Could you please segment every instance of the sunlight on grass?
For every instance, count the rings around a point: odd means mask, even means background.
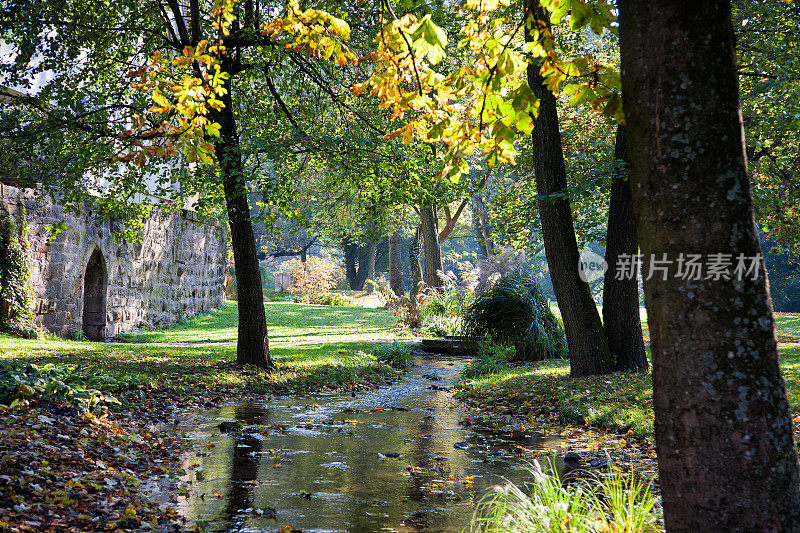
[[[307,337],[342,336],[364,336],[364,340],[386,339],[393,336],[396,325],[396,318],[385,309],[354,307],[336,307],[312,305],[283,301],[265,302],[267,322],[270,339],[302,339]],[[231,342],[236,341],[238,320],[236,302],[226,301],[221,309],[177,323],[162,330],[140,330],[124,336],[126,341],[137,342]]]
[[[562,423],[577,423],[627,432],[636,436],[649,436],[653,435],[652,374],[633,373],[629,374],[618,373],[582,378],[569,378],[569,361],[557,360],[505,368],[501,371],[460,382],[461,390],[456,394],[461,398],[475,403],[488,410],[512,408],[519,413],[531,412],[552,416]],[[782,369],[793,414],[800,415],[800,348],[782,348],[780,352]]]
[[[177,347],[119,343],[99,343],[84,341],[68,341],[55,338],[27,340],[0,334],[0,361],[28,362],[33,364],[60,363],[98,368],[112,380],[126,386],[143,385],[176,389],[204,386],[211,388],[248,386],[251,390],[283,392],[297,392],[341,387],[382,380],[387,376],[394,375],[394,371],[371,355],[373,343],[335,343],[277,347],[270,349],[278,370],[270,374],[251,369],[242,369],[235,364],[235,346]]]

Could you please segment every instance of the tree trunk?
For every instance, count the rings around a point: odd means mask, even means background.
[[[488,258],[490,256],[494,253],[494,244],[492,236],[491,226],[485,203],[481,195],[476,195],[474,200],[476,209],[476,212],[480,222],[480,230],[482,233],[482,241],[484,248],[484,252]]]
[[[358,247],[350,242],[349,238],[345,238],[343,241],[345,268],[345,275],[351,290],[356,290],[357,278],[356,260]]]
[[[368,252],[366,265],[366,277],[365,284],[367,293],[372,294],[374,286],[372,283],[366,285],[366,279],[374,282],[375,276],[375,269],[378,243],[374,241],[370,241],[367,245]]]
[[[608,268],[604,278],[603,299],[603,324],[616,370],[627,371],[648,371],[648,363],[643,339],[639,308],[638,277],[618,275],[624,268],[624,259],[634,257],[638,252],[638,244],[630,188],[628,179],[626,134],[624,125],[618,125],[615,143],[615,168],[610,195],[605,258]]]
[[[579,256],[568,195],[565,164],[562,149],[555,97],[544,85],[538,66],[530,65],[527,72],[530,88],[540,100],[539,115],[534,121],[533,140],[533,158],[538,195],[546,197],[539,200],[539,212],[547,261],[554,290],[564,325],[570,357],[570,375],[574,377],[602,374],[613,370],[613,363],[599,314],[588,285],[579,275]],[[538,0],[528,0],[527,13],[535,12],[538,19],[549,21],[549,16],[538,4]],[[526,40],[531,40],[531,35],[526,30]],[[561,194],[555,200],[550,195]]]
[[[486,258],[488,257],[486,241],[478,206],[477,197],[473,201],[472,205],[473,209],[473,228],[478,246],[478,256],[482,258]]]
[[[739,103],[729,2],[701,2],[690,5],[678,0],[620,0],[623,92],[628,127],[631,183],[639,240],[644,259],[645,295],[650,324],[654,390],[655,434],[667,531],[800,531],[800,478],[789,405],[780,369],[767,277],[756,232]],[[701,276],[685,275],[687,254],[700,254]],[[723,264],[731,259],[730,279],[716,278],[710,266]],[[650,277],[651,257],[668,260],[668,270]],[[754,273],[736,273],[740,255],[746,268],[753,262]]]
[[[442,285],[442,281],[437,274],[438,271],[442,271],[441,249],[439,244],[438,235],[438,223],[435,209],[432,205],[420,208],[421,230],[424,247],[424,280],[427,285],[438,290]]]
[[[354,286],[351,286],[352,290],[363,290],[367,279],[371,279],[370,276],[374,277],[374,271],[376,247],[376,242],[372,241],[361,246],[358,253],[358,269],[356,273]]]
[[[389,285],[391,290],[398,296],[402,296],[404,293],[402,264],[401,260],[402,256],[402,240],[400,234],[396,232],[389,237]]]
[[[420,289],[420,285],[423,281],[422,272],[422,267],[420,259],[421,235],[421,225],[417,227],[414,236],[409,247],[409,260],[411,268],[412,287],[410,293],[412,301]]]
[[[269,368],[274,368],[269,352],[266,320],[262,285],[255,241],[251,220],[237,128],[233,111],[229,79],[226,83],[228,91],[223,99],[224,107],[218,112],[213,112],[212,120],[220,125],[220,138],[216,146],[216,156],[222,177],[231,237],[238,291],[238,319],[237,363]],[[223,65],[223,71],[231,72],[230,65]]]

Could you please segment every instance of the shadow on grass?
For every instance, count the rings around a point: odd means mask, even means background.
[[[373,347],[372,343],[343,343],[277,347],[270,350],[278,369],[269,373],[253,367],[241,367],[235,363],[235,347],[225,346],[185,347],[172,347],[118,343],[100,343],[54,340],[26,340],[0,335],[0,360],[42,365],[50,363],[80,366],[99,371],[108,378],[108,389],[145,385],[175,389],[201,387],[246,387],[258,390],[273,390],[283,392],[298,392],[326,388],[340,388],[358,383],[382,379],[393,372],[370,356]]]

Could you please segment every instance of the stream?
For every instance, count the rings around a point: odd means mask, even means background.
[[[351,393],[269,398],[262,402],[228,406],[196,413],[196,424],[184,428],[193,444],[183,458],[186,475],[176,508],[181,515],[211,531],[276,531],[287,525],[306,532],[340,532],[406,531],[459,532],[469,525],[476,504],[489,489],[508,480],[518,483],[530,481],[527,462],[522,459],[526,451],[547,444],[539,434],[482,430],[463,421],[469,414],[453,399],[449,390],[469,360],[464,358],[421,358],[396,382],[351,397]]]

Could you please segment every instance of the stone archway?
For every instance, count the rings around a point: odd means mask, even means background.
[[[99,248],[95,248],[87,263],[84,279],[83,306],[82,329],[87,338],[91,340],[103,340],[106,336],[106,306],[108,278],[106,263],[102,253]]]

